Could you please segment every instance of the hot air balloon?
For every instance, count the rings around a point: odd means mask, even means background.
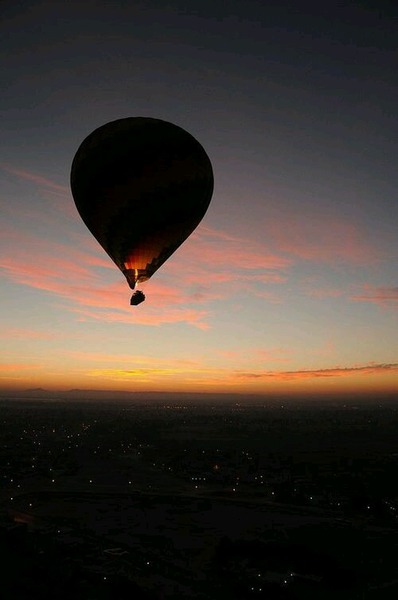
[[[73,160],[71,171],[71,190],[78,211],[85,224],[124,275],[131,289],[135,289],[136,284],[148,280],[187,238],[195,229],[207,211],[213,192],[214,182],[211,162],[201,144],[190,134],[180,127],[162,120],[143,117],[129,117],[110,122],[93,131],[80,145]],[[131,299],[131,304],[138,304],[146,298],[141,290],[136,290]]]

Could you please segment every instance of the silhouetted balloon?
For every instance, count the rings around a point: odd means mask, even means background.
[[[123,273],[133,290],[137,282],[148,280],[194,230],[202,219],[210,203],[214,183],[211,163],[204,149],[193,136],[178,126],[165,121],[151,118],[133,117],[116,120],[106,124],[93,131],[81,144],[73,160],[71,172],[71,187],[76,206],[83,220],[91,232]]]

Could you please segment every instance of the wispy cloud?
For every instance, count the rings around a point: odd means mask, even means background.
[[[235,293],[241,284],[245,282],[245,292],[260,295],[270,301],[275,301],[273,294],[265,290],[264,286],[283,283],[286,275],[279,270],[284,270],[290,265],[290,261],[268,253],[259,245],[229,236],[225,233],[207,230],[197,232],[176,257],[167,264],[166,278],[160,281],[155,278],[150,283],[151,305],[133,312],[128,303],[129,290],[121,274],[119,283],[107,283],[107,278],[98,268],[109,268],[116,276],[117,268],[90,236],[80,245],[51,241],[28,232],[8,229],[3,240],[3,251],[0,263],[3,273],[14,282],[45,291],[67,300],[67,309],[79,314],[80,318],[117,322],[131,322],[148,325],[183,322],[205,329],[210,312],[205,305]]]
[[[361,293],[351,296],[351,299],[356,301],[363,302],[373,303],[383,307],[398,307],[398,287],[393,286],[391,287],[376,286],[366,285]]]
[[[226,298],[240,292],[244,288],[245,294],[260,296],[271,302],[279,300],[273,288],[287,281],[288,272],[293,263],[291,259],[270,251],[267,245],[253,240],[233,236],[224,231],[219,231],[205,227],[199,227],[198,229],[165,267],[166,272],[185,288],[191,290],[194,297],[208,301]]]
[[[39,191],[42,198],[47,200],[49,208],[54,212],[54,208],[61,216],[66,216],[75,220],[79,219],[78,213],[74,205],[69,187],[61,184],[47,176],[27,170],[27,169],[18,167],[4,163],[0,163],[0,168],[4,171],[14,176],[19,180],[23,182],[28,182],[34,186]],[[31,204],[24,203],[19,210],[20,213],[34,219],[49,220],[50,215],[42,210],[38,212]],[[13,202],[12,211],[14,215],[18,212],[18,205]]]
[[[264,225],[266,234],[275,250],[303,260],[316,262],[335,263],[341,261],[346,263],[365,264],[376,261],[379,257],[376,249],[358,225],[342,218],[334,217],[323,217],[317,214],[309,215],[285,215],[278,219],[271,219]]]
[[[35,173],[25,169],[16,167],[5,163],[1,163],[0,166],[1,168],[9,173],[14,175],[19,178],[29,181],[33,183],[39,187],[46,189],[50,189],[54,191],[62,194],[69,195],[70,193],[69,188],[63,185],[61,185],[49,178],[41,174]]]
[[[191,239],[196,243],[191,243],[186,251],[187,260],[193,260],[207,263],[212,268],[225,268],[230,272],[231,265],[244,275],[260,275],[255,271],[277,271],[285,269],[292,265],[292,260],[276,253],[271,251],[267,244],[239,237],[235,237],[225,232],[204,227],[200,227]]]
[[[77,314],[82,319],[94,319],[104,321],[134,323],[146,325],[157,325],[168,323],[185,322],[203,329],[209,327],[205,322],[207,311],[181,305],[192,303],[193,299],[186,294],[179,293],[177,288],[163,284],[151,286],[151,307],[144,311],[138,311],[129,306],[130,291],[121,274],[119,282],[107,283],[98,271],[98,267],[110,269],[116,273],[117,269],[106,255],[102,258],[94,254],[85,253],[66,244],[54,243],[44,240],[31,239],[28,235],[21,241],[16,237],[0,259],[0,267],[5,275],[14,282],[47,292],[67,301],[64,308]],[[26,250],[33,248],[32,253]]]
[[[375,255],[356,226],[341,220],[322,222],[319,218],[307,219],[287,216],[279,221],[272,220],[264,225],[264,241],[249,239],[224,231],[201,226],[194,233],[162,268],[163,277],[158,280],[156,274],[147,287],[150,303],[133,310],[129,305],[129,291],[122,275],[116,284],[117,269],[89,233],[85,239],[72,229],[68,232],[69,242],[51,241],[34,234],[34,228],[6,229],[2,240],[4,249],[0,261],[3,274],[15,283],[39,289],[65,301],[65,309],[75,313],[79,319],[94,319],[103,321],[134,323],[145,325],[161,325],[167,323],[185,323],[204,329],[209,327],[216,303],[230,297],[238,298],[243,287],[246,296],[251,295],[273,303],[282,301],[284,285],[288,280],[292,267],[302,260],[331,261],[342,259],[356,263],[369,261]],[[46,191],[68,198],[63,204],[76,213],[68,188],[45,176],[19,167],[2,165],[6,171]],[[311,291],[314,296],[339,295],[339,290],[326,289]],[[62,231],[62,215],[54,226],[55,232]]]
[[[280,371],[263,371],[237,372],[236,376],[241,379],[274,379],[281,380],[325,378],[336,377],[342,377],[359,374],[360,375],[398,373],[398,363],[382,363],[380,364],[371,364],[359,366],[345,367],[335,367],[322,369],[310,370]]]
[[[64,293],[68,285],[87,283],[94,283],[98,277],[92,267],[109,267],[113,264],[108,260],[100,258],[96,255],[83,252],[66,243],[59,243],[39,238],[27,232],[21,233],[13,231],[6,231],[2,240],[4,245],[0,262],[0,266],[14,282],[57,293]]]
[[[124,323],[140,325],[155,326],[176,323],[185,323],[206,331],[210,327],[207,321],[208,312],[204,310],[188,309],[175,309],[165,306],[163,312],[158,310],[138,311],[130,308],[120,312],[117,312],[112,308],[100,311],[77,307],[72,309],[80,318],[81,320],[92,319],[105,322]]]

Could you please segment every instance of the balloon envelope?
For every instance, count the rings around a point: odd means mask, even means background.
[[[77,209],[88,228],[126,277],[130,286],[133,290],[136,283],[148,280],[193,231],[202,219],[210,203],[214,185],[212,165],[204,149],[192,135],[174,124],[153,118],[132,117],[117,120],[106,124],[93,131],[81,144],[73,160],[71,172],[71,188]]]

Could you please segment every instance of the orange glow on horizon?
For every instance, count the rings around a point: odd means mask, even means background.
[[[185,365],[168,367],[167,363],[157,368],[152,365],[143,365],[125,369],[113,368],[74,369],[74,374],[54,369],[51,374],[44,366],[26,365],[24,369],[20,369],[21,365],[3,365],[0,369],[0,390],[20,390],[32,388],[42,388],[54,391],[64,391],[72,389],[124,392],[146,392],[229,393],[276,395],[283,394],[297,395],[332,394],[337,396],[349,393],[380,394],[392,394],[398,389],[398,365],[370,365],[348,369],[329,369],[310,371],[279,371],[257,374]]]

